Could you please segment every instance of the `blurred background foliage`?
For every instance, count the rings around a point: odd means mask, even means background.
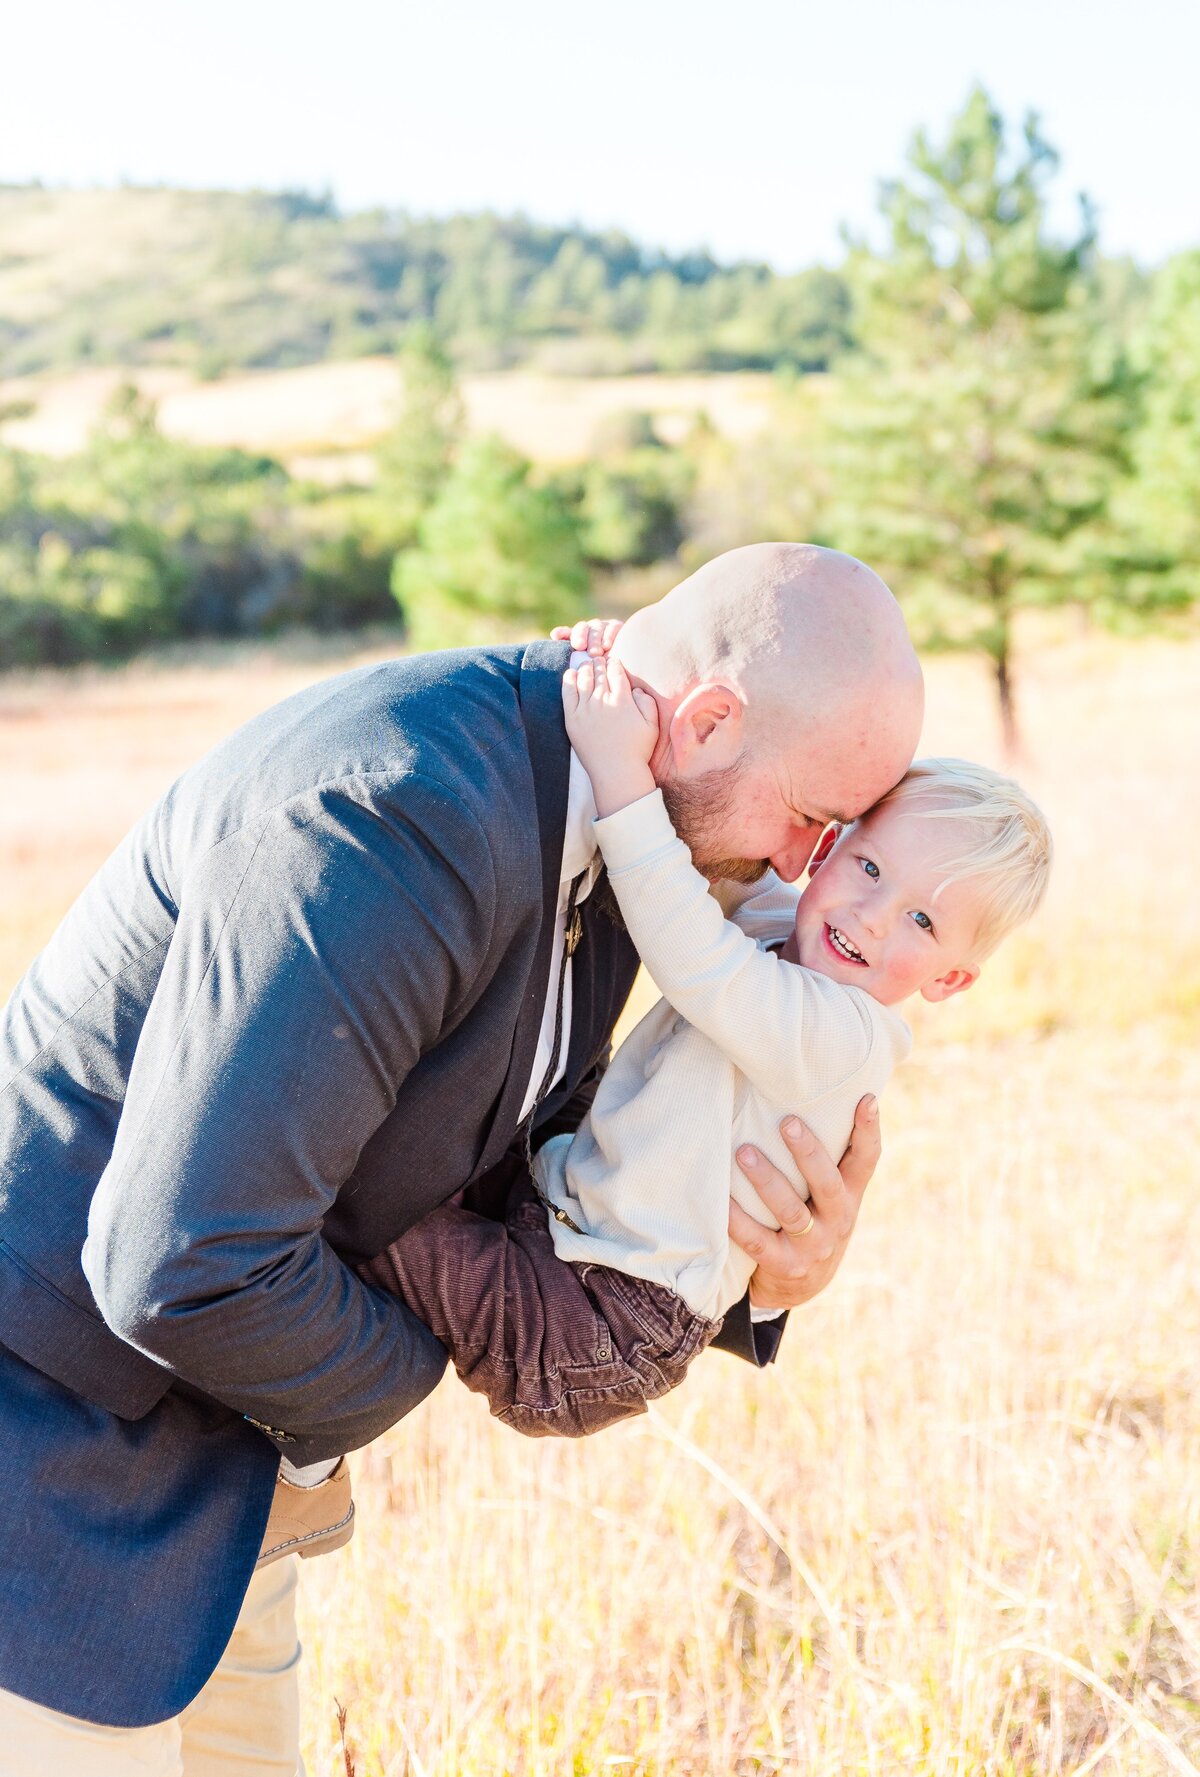
[[[922,646],[979,649],[991,660],[1006,738],[1018,739],[1012,624],[1029,607],[1072,606],[1084,621],[1143,627],[1193,607],[1200,579],[1200,249],[1150,271],[1104,259],[1087,203],[1065,238],[1047,222],[1057,156],[1033,117],[1013,127],[979,88],[939,136],[916,135],[903,177],[884,185],[871,238],[848,240],[844,266],[781,278],[765,267],[650,254],[627,239],[483,215],[422,223],[380,214],[340,217],[326,198],[297,195],[0,190],[0,366],[10,374],[101,363],[185,365],[210,377],[236,366],[285,366],[368,352],[397,354],[404,397],[365,477],[333,488],[292,475],[272,457],[168,439],[133,384],[120,390],[82,451],[60,460],[0,445],[0,664],[22,666],[115,656],[180,636],[268,633],[297,623],[330,630],[401,618],[413,646],[433,646],[543,628],[590,608],[615,609],[665,570],[682,574],[718,550],[765,537],[808,538],[863,554],[891,580]],[[540,467],[494,436],[469,437],[457,379],[467,369],[522,363],[563,374],[770,368],[776,379],[767,425],[735,442],[702,419],[668,444],[646,412],[619,413],[598,428],[585,461]],[[107,254],[77,252],[63,264],[20,247],[39,213],[90,204],[108,208]]]
[[[423,221],[381,211],[340,216],[329,198],[294,192],[245,194],[132,188],[96,193],[0,186],[0,377],[99,363],[184,364],[209,377],[234,368],[278,368],[387,351],[410,328],[433,328],[463,367],[496,369],[529,362],[558,373],[771,368],[787,362],[805,370],[825,368],[849,340],[850,293],[841,275],[818,267],[784,278],[759,262],[722,266],[705,252],[675,258],[648,250],[618,232],[599,234],[484,213]]]

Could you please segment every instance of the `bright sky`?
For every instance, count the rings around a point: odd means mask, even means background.
[[[76,184],[147,182],[216,187],[330,187],[343,208],[383,205],[425,214],[485,208],[623,229],[650,245],[709,246],[719,257],[762,257],[785,269],[838,255],[838,223],[868,223],[879,178],[897,170],[915,125],[940,126],[981,77],[1011,117],[1035,106],[1063,157],[1063,198],[1085,187],[1100,206],[1103,245],[1150,261],[1200,240],[1196,82],[1200,59],[1200,6],[1177,0],[635,0],[171,0],[17,0],[4,22],[0,179]]]

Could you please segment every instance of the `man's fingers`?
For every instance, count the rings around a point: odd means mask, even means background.
[[[840,1163],[840,1174],[846,1191],[857,1200],[861,1198],[877,1166],[881,1152],[881,1138],[877,1099],[869,1095],[859,1102],[849,1144]]]
[[[798,1117],[787,1117],[781,1125],[781,1133],[801,1175],[807,1184],[811,1198],[818,1213],[822,1214],[840,1205],[845,1197],[845,1187],[837,1166],[806,1125]]]
[[[766,1228],[735,1202],[730,1202],[728,1229],[731,1240],[774,1277],[802,1278],[827,1264],[833,1252],[833,1244],[818,1223],[811,1226],[808,1236],[799,1241],[782,1228],[777,1231]]]
[[[840,1170],[799,1118],[787,1117],[781,1126],[782,1136],[812,1197],[809,1203],[786,1175],[749,1144],[737,1150],[737,1163],[780,1226],[778,1233],[761,1226],[737,1204],[731,1204],[728,1225],[731,1240],[756,1261],[750,1288],[752,1305],[775,1310],[798,1306],[826,1286],[835,1272],[854,1225],[861,1197],[879,1154],[877,1107],[869,1097],[858,1106],[853,1135]]]
[[[738,1149],[738,1164],[781,1228],[789,1235],[801,1235],[811,1228],[812,1210],[802,1194],[769,1160],[764,1159],[758,1149],[746,1147]]]
[[[759,1263],[767,1250],[768,1237],[774,1232],[766,1228],[752,1217],[737,1203],[731,1199],[729,1209],[728,1231],[733,1242]]]

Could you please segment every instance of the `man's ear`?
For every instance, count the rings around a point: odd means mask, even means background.
[[[979,968],[974,966],[954,968],[921,989],[922,997],[932,1003],[939,1003],[969,988],[979,978]]]
[[[731,688],[718,682],[704,682],[694,687],[676,706],[669,725],[669,739],[673,758],[683,774],[722,768],[734,763],[742,744],[742,701]]]
[[[822,835],[807,867],[810,879],[826,860],[844,829],[837,825],[830,825]]]

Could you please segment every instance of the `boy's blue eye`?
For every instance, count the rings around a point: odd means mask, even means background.
[[[872,880],[878,880],[880,873],[876,864],[871,860],[867,858],[860,858],[860,862],[865,872]]]
[[[921,929],[928,931],[933,931],[932,921],[926,913],[919,911],[914,911],[911,916]]]

